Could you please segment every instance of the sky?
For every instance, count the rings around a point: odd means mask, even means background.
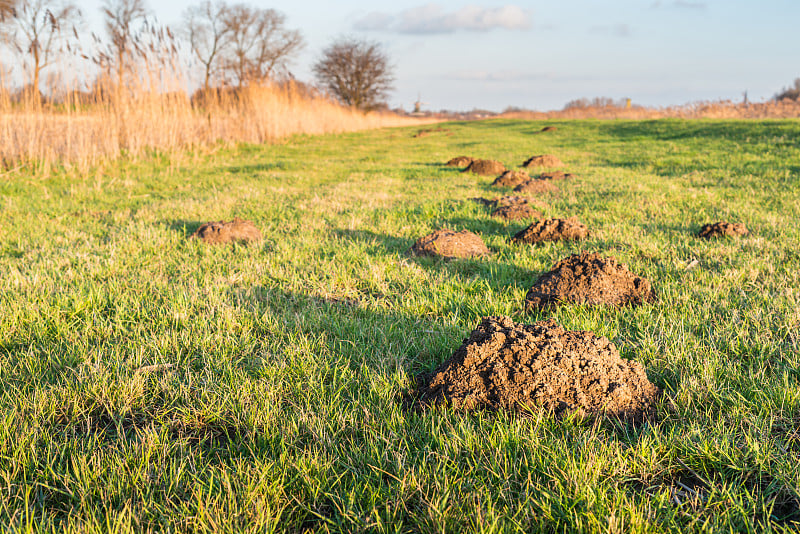
[[[390,96],[390,106],[411,109],[418,98],[424,103],[423,109],[439,110],[504,109],[510,106],[538,110],[560,109],[570,100],[587,97],[631,98],[634,104],[658,107],[721,99],[741,101],[746,90],[750,101],[767,100],[800,76],[800,0],[532,0],[514,1],[468,0],[396,0],[389,2],[354,0],[325,1],[321,0],[249,0],[250,5],[276,9],[286,15],[288,28],[299,29],[307,44],[289,68],[298,79],[312,81],[311,65],[329,43],[344,35],[376,41],[384,46],[395,68],[395,90]],[[165,24],[179,23],[183,10],[197,0],[147,1],[157,20]],[[89,21],[88,30],[101,31],[100,0],[76,0]]]

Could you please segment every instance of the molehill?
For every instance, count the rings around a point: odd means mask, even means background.
[[[634,275],[622,264],[612,257],[603,257],[596,253],[584,253],[572,255],[558,262],[551,271],[542,275],[528,292],[525,301],[525,309],[539,309],[566,303],[594,305],[610,305],[615,306],[636,305],[657,300],[649,280]]]
[[[418,377],[418,397],[422,405],[441,405],[463,410],[482,408],[526,411],[532,409],[543,409],[558,415],[575,412],[585,416],[606,416],[638,421],[652,414],[661,391],[649,381],[641,364],[623,359],[614,345],[606,339],[587,331],[567,331],[551,319],[528,325],[516,323],[509,317],[484,317],[478,326],[449,359],[431,373]]]
[[[746,226],[742,223],[716,222],[716,223],[705,224],[698,233],[698,237],[707,239],[725,237],[735,237],[746,236],[748,233]]]
[[[440,229],[417,240],[411,248],[410,253],[417,256],[436,256],[446,258],[470,258],[489,255],[490,251],[479,236],[466,230],[458,232],[446,229]]]
[[[506,171],[505,167],[500,161],[479,159],[477,160],[473,160],[464,170],[464,172],[471,172],[480,175],[498,175]]]
[[[193,233],[190,238],[195,239],[199,239],[207,243],[214,244],[218,244],[232,242],[246,243],[261,240],[262,236],[259,230],[255,227],[251,221],[243,220],[239,218],[235,218],[230,222],[221,221],[209,222],[204,224]]]
[[[511,241],[515,243],[537,243],[545,241],[574,240],[578,240],[585,239],[588,234],[588,228],[577,220],[575,216],[565,219],[553,218],[540,220],[532,224],[519,232],[512,237]]]

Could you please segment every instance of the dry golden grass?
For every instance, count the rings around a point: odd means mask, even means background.
[[[44,105],[34,102],[13,103],[7,96],[0,98],[0,161],[6,169],[23,165],[45,170],[56,164],[85,168],[124,154],[135,157],[151,150],[173,150],[209,146],[221,142],[269,142],[294,134],[319,134],[416,124],[432,121],[405,117],[391,113],[363,112],[341,106],[323,96],[312,93],[295,84],[249,86],[235,93],[225,93],[206,100],[202,106],[193,105],[184,92],[136,91],[125,96],[101,98],[86,106],[71,102],[58,106]]]
[[[734,103],[729,101],[701,102],[687,105],[662,108],[649,108],[636,106],[630,108],[615,106],[591,107],[579,107],[547,112],[527,111],[504,112],[500,117],[507,118],[537,120],[560,119],[626,119],[635,120],[669,118],[763,119],[796,118],[800,117],[800,102],[791,100],[756,103]]]

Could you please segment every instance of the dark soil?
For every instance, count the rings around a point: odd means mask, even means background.
[[[578,240],[585,239],[588,234],[588,230],[586,226],[578,221],[577,217],[571,217],[567,219],[560,219],[556,218],[540,220],[529,226],[518,233],[511,239],[512,242],[519,243],[537,243],[545,241],[574,240]]]
[[[465,167],[471,164],[474,160],[474,158],[467,156],[460,156],[453,158],[446,163],[446,166],[453,167]]]
[[[448,136],[453,134],[447,129],[443,128],[439,127],[441,128],[423,129],[419,130],[413,137],[418,138],[425,137],[434,133],[447,133]]]
[[[494,181],[491,185],[498,187],[508,187],[512,188],[530,179],[531,179],[530,175],[523,171],[512,171],[510,170],[503,173],[497,178]]]
[[[436,231],[417,240],[412,247],[410,252],[414,255],[421,256],[437,256],[447,258],[471,258],[490,254],[489,250],[479,236],[466,230],[458,232],[445,229]]]
[[[235,242],[244,243],[261,240],[262,236],[259,230],[250,221],[234,218],[234,220],[228,222],[220,221],[206,223],[196,230],[189,238],[199,239],[207,243],[218,244],[222,243]]]
[[[723,237],[734,237],[745,236],[749,233],[746,227],[743,223],[715,222],[717,223],[705,224],[698,233],[698,237],[707,239]]]
[[[537,211],[528,203],[517,203],[496,208],[490,215],[507,220],[517,220],[538,218],[542,216],[541,212]]]
[[[500,207],[521,204],[527,204],[531,202],[530,198],[519,196],[506,196],[494,199],[490,199],[479,197],[469,199],[485,206],[494,207]]]
[[[551,172],[541,173],[536,179],[545,180],[553,180],[574,179],[576,176],[570,173],[566,173],[561,171],[555,171]]]
[[[605,416],[634,421],[640,421],[654,414],[654,406],[662,392],[649,381],[641,364],[621,358],[617,349],[610,341],[587,331],[567,331],[551,319],[530,325],[515,323],[510,317],[484,317],[478,326],[449,359],[430,374],[419,376],[417,394],[422,405],[443,405],[462,410],[481,408],[515,410],[543,409],[558,415],[576,412],[584,416]]]
[[[525,161],[521,166],[529,168],[532,167],[559,167],[564,165],[560,159],[552,155],[546,154],[542,155],[534,156]]]
[[[470,172],[481,175],[498,175],[506,171],[505,166],[500,162],[493,160],[482,160],[473,160],[466,168],[463,172]]]
[[[515,187],[513,192],[524,193],[542,193],[558,191],[558,188],[548,180],[542,180],[537,178],[533,178]]]
[[[575,254],[558,262],[551,271],[542,275],[528,292],[525,302],[526,309],[541,308],[569,303],[592,305],[604,304],[613,306],[636,305],[657,300],[649,280],[634,275],[627,268],[612,257],[603,257],[596,253],[585,253]]]

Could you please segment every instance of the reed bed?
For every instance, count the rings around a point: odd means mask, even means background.
[[[124,155],[134,157],[153,151],[168,151],[206,147],[221,143],[247,142],[254,143],[271,142],[295,134],[325,134],[431,122],[387,112],[364,112],[342,106],[300,84],[291,83],[252,85],[236,91],[215,91],[193,101],[183,91],[129,91],[123,94],[99,93],[87,100],[84,94],[70,93],[57,104],[40,102],[36,99],[12,100],[7,91],[0,99],[0,161],[7,170],[19,167],[49,169],[56,165],[85,169],[100,162]]]

